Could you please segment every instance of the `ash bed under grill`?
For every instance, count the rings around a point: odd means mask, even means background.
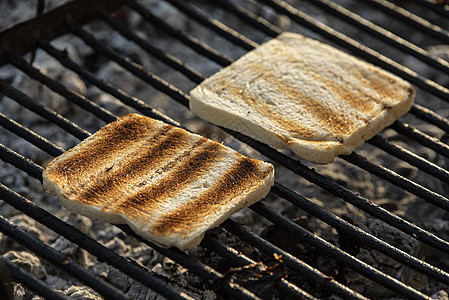
[[[186,298],[218,299],[383,298],[422,299],[431,296],[447,299],[449,290],[449,237],[448,162],[449,104],[449,6],[431,4],[425,0],[394,1],[374,0],[329,0],[197,1],[96,1],[76,0],[0,33],[0,159],[0,230],[3,234],[0,245],[2,282],[13,280],[15,296],[30,299],[35,295],[45,298],[125,299]],[[119,116],[136,111],[225,143],[245,155],[273,162],[276,168],[276,182],[266,199],[237,213],[219,227],[208,232],[200,247],[190,252],[161,248],[137,236],[127,227],[101,223],[70,213],[44,192],[41,185],[43,167],[51,158],[60,154]],[[305,163],[289,152],[281,152],[235,132],[218,128],[195,117],[188,109],[188,92],[205,78],[268,39],[286,30],[300,33],[331,44],[396,74],[412,83],[417,89],[416,103],[408,114],[351,154],[337,158],[333,164],[322,166]],[[12,1],[0,4],[5,8],[16,4]],[[17,15],[12,12],[3,19]]]

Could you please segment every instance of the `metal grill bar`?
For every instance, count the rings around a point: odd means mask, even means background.
[[[348,155],[343,155],[339,157],[381,178],[388,182],[392,183],[397,186],[447,211],[449,211],[449,200],[445,197],[426,188],[404,177],[385,167],[371,163],[364,157],[354,152]]]
[[[28,174],[30,176],[42,181],[42,176],[43,168],[36,164],[30,159],[16,153],[8,148],[2,144],[0,144],[0,157],[3,161],[12,165]]]
[[[247,242],[261,251],[271,256],[274,254],[280,254],[285,264],[291,269],[303,274],[310,276],[315,281],[317,286],[324,288],[329,291],[337,294],[347,299],[368,299],[363,296],[351,290],[345,286],[339,283],[332,278],[327,276],[305,264],[295,257],[270,243],[255,235],[233,221],[229,219],[222,224],[223,228]]]
[[[84,284],[92,288],[102,295],[104,295],[113,299],[128,299],[116,288],[92,275],[70,259],[66,258],[54,249],[26,233],[3,217],[0,215],[0,231],[29,249],[50,263],[77,279]],[[0,186],[2,190],[6,187]]]
[[[139,78],[165,93],[185,106],[189,105],[186,94],[179,89],[169,84],[153,74],[145,71],[142,66],[134,62],[128,58],[116,53],[106,46],[97,41],[91,34],[84,30],[79,25],[73,24],[69,25],[71,31],[96,51],[103,54],[110,59],[116,62],[124,68]]]
[[[316,217],[332,227],[336,228],[338,232],[342,232],[349,235],[365,247],[375,249],[384,254],[425,274],[433,277],[444,282],[449,282],[449,274],[404,252],[392,246],[378,238],[347,222],[334,214],[331,213],[305,198],[297,194],[280,184],[275,183],[272,192],[285,199],[294,205]]]
[[[282,30],[265,19],[246,9],[242,7],[233,4],[226,0],[218,0],[214,1],[223,8],[231,12],[237,16],[242,20],[253,26],[255,28],[263,32],[269,36],[275,37],[282,32]]]
[[[390,143],[384,138],[381,136],[377,135],[369,140],[367,142],[381,149],[390,154],[395,156],[425,172],[444,182],[449,183],[449,172],[437,165],[427,160],[400,146]]]
[[[211,29],[215,32],[224,37],[236,45],[241,47],[244,49],[249,51],[258,46],[258,44],[248,39],[243,35],[212,18],[208,17],[182,2],[177,0],[165,0],[179,9],[183,13],[191,17],[195,21]]]
[[[91,134],[89,132],[81,128],[77,125],[53,111],[45,107],[20,91],[14,88],[10,85],[4,81],[0,79],[0,93],[8,97],[42,117],[50,121],[68,132],[73,135],[80,140],[83,140]]]
[[[442,155],[449,158],[449,146],[426,134],[418,130],[410,125],[397,121],[390,126],[390,127],[399,133],[412,139]]]
[[[60,147],[50,143],[48,140],[25,127],[18,123],[8,118],[0,112],[0,126],[5,128],[33,144],[34,145],[53,156],[57,156],[63,153],[64,149]]]
[[[201,244],[208,249],[212,249],[216,253],[220,255],[225,258],[227,258],[232,262],[236,262],[236,265],[242,265],[246,266],[257,265],[261,266],[263,268],[267,268],[267,266],[260,262],[257,262],[249,258],[243,254],[230,247],[218,242],[217,240],[206,235]],[[282,288],[287,292],[293,296],[302,298],[303,299],[318,299],[311,295],[307,292],[301,289],[294,285],[285,278],[281,278],[278,282],[278,286]]]
[[[108,111],[89,100],[83,96],[72,90],[68,90],[65,86],[43,74],[37,69],[28,64],[25,59],[14,54],[8,55],[9,62],[19,69],[32,78],[40,82],[55,92],[63,96],[68,100],[74,103],[82,108],[87,111],[93,114],[103,121],[107,123],[114,121],[118,118]]]
[[[449,63],[442,59],[430,56],[429,52],[400,37],[365,19],[343,7],[329,0],[309,0],[310,3],[328,12],[357,27],[383,41],[394,46],[399,49],[444,72],[449,73]]]
[[[400,294],[410,298],[411,299],[427,299],[428,297],[390,276],[382,273],[376,269],[341,250],[333,245],[301,227],[284,217],[275,213],[272,209],[260,202],[251,205],[251,210],[252,209],[272,222],[280,226],[296,236],[300,239],[302,239],[323,253],[335,258],[364,276],[381,284]]]
[[[382,0],[367,0],[366,3],[373,6],[398,19],[403,20],[407,24],[412,26],[430,35],[447,43],[449,43],[449,32],[412,13],[388,1]],[[434,8],[433,4],[428,6],[432,9]],[[422,1],[426,2],[427,5],[427,1]]]
[[[55,292],[29,274],[23,271],[7,260],[8,259],[0,258],[1,264],[4,264],[6,266],[7,270],[12,277],[14,279],[23,284],[36,293],[46,299],[67,300],[68,298],[64,296],[59,293]]]
[[[215,282],[224,276],[210,267],[203,264],[197,260],[176,249],[172,248],[168,249],[160,247],[136,234],[126,225],[115,225],[128,235],[132,236],[141,242],[147,245],[163,255],[175,261],[189,269],[193,273],[203,278],[209,282],[207,283]],[[247,290],[230,281],[230,282],[223,285],[218,288],[231,297],[241,299],[261,299]]]
[[[412,0],[423,6],[428,8],[437,13],[443,16],[449,16],[449,7],[447,4],[443,6],[444,5],[439,5],[433,4],[425,0]]]
[[[180,30],[175,29],[169,25],[163,20],[156,16],[147,9],[138,3],[134,0],[126,0],[127,5],[132,8],[138,13],[147,21],[157,27],[165,31],[198,53],[202,55],[223,66],[229,65],[231,63],[229,58],[220,53],[214,49],[203,43],[189,34],[184,32]]]
[[[0,183],[0,198],[15,208],[69,240],[87,251],[96,257],[99,261],[104,261],[138,281],[144,284],[150,288],[167,297],[175,299],[192,299],[183,293],[179,293],[164,283],[143,271],[137,266],[98,243],[75,228],[62,221],[46,211],[38,207],[28,200],[20,195],[12,191]],[[39,180],[39,176],[34,177]]]
[[[438,127],[447,133],[449,133],[449,120],[437,114],[431,110],[421,106],[417,104],[414,104],[411,109],[410,112],[411,113],[418,118],[428,122]]]
[[[132,40],[143,49],[170,67],[184,74],[187,78],[191,79],[194,83],[199,83],[205,79],[201,74],[183,63],[179,60],[171,55],[156,48],[151,45],[143,39],[126,27],[115,20],[108,14],[103,11],[100,11],[99,15],[107,24],[124,36],[130,40]]]
[[[179,123],[165,115],[162,114],[148,105],[143,101],[134,97],[106,82],[98,78],[77,64],[64,52],[56,49],[48,43],[43,41],[38,42],[40,48],[47,52],[48,54],[56,59],[63,65],[102,90],[110,94],[123,103],[150,117],[157,119],[178,127],[183,127]]]

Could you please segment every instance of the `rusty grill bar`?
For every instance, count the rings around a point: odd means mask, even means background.
[[[97,17],[171,68],[178,71],[195,83],[199,83],[206,77],[175,57],[153,46],[112,18],[106,11],[118,7],[120,0],[105,9],[96,7],[82,18],[75,16],[59,21],[66,26],[55,33],[33,34],[32,44],[8,44],[1,49],[3,53],[0,63],[8,62],[29,76],[107,123],[116,120],[117,116],[45,75],[25,61],[21,56],[36,46],[90,83],[144,114],[181,127],[182,125],[149,106],[143,101],[98,78],[69,58],[65,52],[55,49],[49,41],[67,31],[79,37],[96,52],[117,63],[143,81],[166,94],[188,108],[189,98],[185,92],[146,70],[142,66],[98,41],[95,36],[82,28],[83,24]],[[0,184],[0,198],[11,205],[119,270],[168,298],[187,299],[189,289],[167,278],[161,280],[157,275],[133,262],[116,254],[7,187]],[[315,171],[298,160],[289,157],[268,146],[225,128],[225,131],[289,170],[376,218],[436,249],[449,253],[449,242],[386,210],[360,195]],[[364,247],[374,249],[415,270],[449,286],[449,273],[419,259],[387,243],[276,182],[271,192],[356,240]],[[444,101],[449,101],[449,90],[327,26],[280,0],[263,0],[262,2],[291,19],[369,61],[400,76]],[[286,231],[296,235],[319,251],[334,258],[341,264],[407,298],[424,299],[428,296],[367,264],[279,214],[263,203],[255,203],[250,209]],[[283,262],[289,269],[314,281],[325,290],[349,299],[364,299],[361,295],[231,220],[227,220],[221,227],[258,249],[268,257],[281,253]],[[325,0],[307,1],[362,30],[448,74],[449,62],[429,56],[428,52],[339,6],[333,2]],[[49,257],[53,250],[38,240],[34,240],[1,217],[0,230],[15,239],[40,256],[70,272],[75,277],[106,297],[120,298],[125,296],[116,288],[103,280],[89,280],[90,273],[59,256]],[[377,176],[449,212],[449,199],[355,153],[340,157],[349,163]],[[203,56],[223,66],[229,65],[232,60],[185,32],[176,29],[133,0],[127,0],[126,5],[140,14],[148,21]],[[0,92],[81,140],[91,134],[49,108],[45,107],[0,79]],[[213,289],[225,275],[200,262],[198,258],[174,249],[164,249],[135,235],[126,225],[117,227],[188,269]],[[166,0],[181,12],[230,42],[246,50],[252,50],[258,44],[190,5],[176,0]],[[449,171],[406,149],[392,143],[379,135],[369,141],[370,144],[424,171],[445,184],[449,183]],[[1,113],[0,125],[54,157],[65,150]],[[444,41],[449,33],[439,27],[431,26],[417,16],[405,13],[403,9],[383,0],[369,0],[368,3]],[[405,123],[398,121],[390,127],[401,135],[415,140],[449,159],[449,146]],[[218,5],[267,35],[275,37],[281,30],[251,11],[220,0]],[[43,168],[27,158],[0,144],[0,158],[31,176],[41,181]],[[250,265],[256,262],[210,236],[206,236],[201,245],[211,249],[235,266]],[[449,133],[449,120],[415,103],[411,114]],[[230,280],[219,284],[218,292],[233,298],[248,299],[262,297]],[[290,296],[314,299],[314,291],[304,291],[286,278],[278,278],[279,288]],[[44,296],[46,286],[37,282],[31,289]],[[19,280],[18,272],[10,272]]]

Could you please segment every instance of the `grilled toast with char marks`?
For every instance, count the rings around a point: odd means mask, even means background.
[[[221,144],[162,122],[136,114],[129,114],[107,125],[75,147],[67,151],[49,163],[43,173],[44,187],[49,193],[57,195],[63,206],[76,213],[103,221],[118,224],[127,224],[138,234],[164,247],[175,246],[181,250],[194,248],[199,243],[207,230],[221,223],[237,210],[247,206],[265,197],[274,183],[274,169],[271,164],[248,158]]]
[[[221,70],[204,81],[190,92],[190,107],[193,112],[205,120],[242,133],[279,149],[290,149],[300,157],[312,162],[323,164],[332,162],[337,155],[350,153],[357,147],[389,125],[409,110],[413,102],[414,90],[410,84],[396,76],[323,43],[294,33],[284,33],[246,54],[229,66]]]

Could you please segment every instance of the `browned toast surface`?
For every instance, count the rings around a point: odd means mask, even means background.
[[[198,244],[207,229],[219,224],[237,210],[263,198],[268,192],[273,182],[274,170],[272,165],[261,161],[250,159],[221,144],[162,122],[136,114],[129,114],[106,126],[78,145],[50,162],[44,172],[44,187],[51,193],[57,195],[64,206],[77,213],[111,223],[126,223],[139,234],[163,246],[176,246],[181,249],[191,248]]]

